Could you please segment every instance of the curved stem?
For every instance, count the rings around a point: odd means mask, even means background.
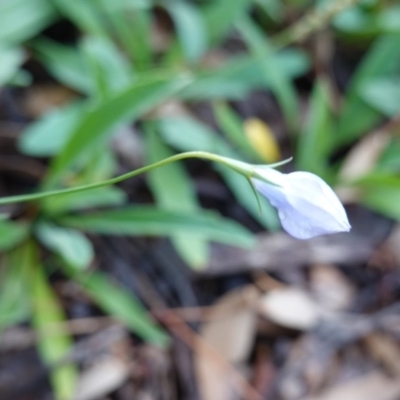
[[[0,205],[25,202],[42,199],[48,197],[73,193],[112,185],[149,171],[155,168],[161,167],[173,162],[189,158],[195,158],[206,159],[224,164],[249,178],[253,175],[252,167],[249,164],[234,160],[214,154],[200,151],[194,151],[175,155],[160,161],[143,167],[130,172],[102,182],[78,186],[66,189],[54,190],[33,194],[12,196],[0,198]]]

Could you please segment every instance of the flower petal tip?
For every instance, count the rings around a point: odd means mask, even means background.
[[[310,239],[317,236],[337,233],[342,232],[349,232],[351,228],[346,212],[342,204],[332,189],[319,177],[314,174],[307,172],[296,172],[289,174],[284,174],[270,168],[263,167],[257,169],[257,178],[252,180],[257,190],[266,197],[267,197],[272,205],[277,208],[279,216],[283,229],[292,236],[298,239]]]

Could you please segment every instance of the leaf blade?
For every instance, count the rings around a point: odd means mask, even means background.
[[[248,247],[254,245],[254,239],[253,235],[240,225],[233,221],[220,217],[214,213],[210,212],[199,212],[195,214],[168,211],[149,206],[133,206],[115,210],[107,211],[75,216],[67,216],[56,218],[61,225],[69,226],[86,231],[104,234],[123,235],[145,235],[152,236],[167,235],[179,233],[186,234],[200,234],[211,240],[238,246]]]

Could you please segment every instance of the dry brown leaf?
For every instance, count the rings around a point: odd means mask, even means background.
[[[310,281],[311,291],[318,304],[325,309],[333,311],[342,311],[347,309],[352,304],[356,290],[354,286],[341,271],[333,266],[324,264],[319,264],[310,269]]]
[[[74,400],[94,400],[106,395],[120,387],[127,378],[129,373],[128,366],[120,358],[110,357],[100,362],[95,364],[81,375],[78,384]]]
[[[356,145],[352,149],[347,156],[339,172],[340,179],[344,182],[350,182],[362,177],[373,170],[382,152],[387,145],[390,138],[389,132],[379,130],[366,136]],[[344,202],[352,202],[357,200],[359,196],[358,189],[353,187],[337,187],[336,191],[340,199]]]
[[[241,363],[248,357],[254,338],[256,327],[256,314],[254,306],[259,296],[258,292],[252,285],[231,292],[221,298],[209,313],[209,321],[203,325],[200,333],[203,338],[211,347],[215,349],[225,358],[232,363]],[[223,363],[211,358],[209,352],[203,351],[200,346],[196,353],[195,366],[201,394],[203,400],[231,400],[237,393],[237,386],[232,382],[233,376]]]
[[[353,180],[359,178],[373,170],[379,157],[386,146],[391,136],[386,131],[376,131],[366,136],[356,145],[352,149],[347,156],[343,164],[339,173],[340,178],[346,181]]]
[[[367,336],[364,340],[372,355],[376,359],[384,365],[390,373],[396,376],[400,377],[400,351],[399,346],[396,340],[389,336],[384,334],[376,333]]]
[[[26,96],[23,101],[23,106],[27,114],[31,117],[36,118],[56,107],[62,106],[70,102],[70,101],[77,96],[72,91],[65,87],[57,85],[34,85],[27,91]]]
[[[392,229],[391,232],[384,245],[389,257],[393,258],[392,262],[393,266],[396,266],[400,264],[400,245],[399,247],[400,239],[400,224],[397,223]]]
[[[328,389],[319,396],[309,397],[302,400],[397,400],[400,395],[400,381],[386,377],[384,374],[378,372],[374,372],[361,377],[363,378],[356,379],[348,383],[338,385]]]
[[[254,306],[259,296],[259,292],[252,286],[247,287],[232,291],[220,299],[209,313],[209,321],[203,325],[200,334],[211,346],[215,348],[228,360],[233,363],[237,363],[243,361],[248,355],[252,344],[256,326],[256,314]]]
[[[303,290],[295,288],[286,288],[282,289],[276,289],[269,292],[262,297],[259,302],[259,309],[260,313],[279,325],[290,328],[302,330],[306,330],[310,329],[315,325],[321,314],[320,310],[311,297]]]

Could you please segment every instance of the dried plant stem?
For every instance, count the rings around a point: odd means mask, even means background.
[[[308,13],[296,23],[274,37],[273,42],[276,47],[281,48],[293,43],[302,41],[314,32],[324,27],[334,16],[348,8],[353,6],[360,2],[360,0],[337,0],[328,2],[327,6],[323,7],[320,9],[316,9]]]

